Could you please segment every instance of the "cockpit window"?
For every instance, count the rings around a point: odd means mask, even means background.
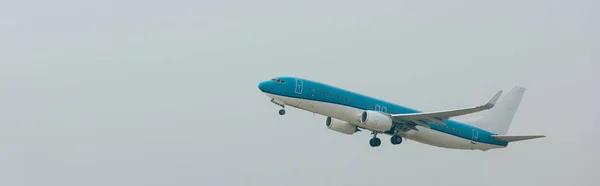
[[[280,79],[276,78],[274,78],[270,80],[280,83],[285,83],[285,80]]]

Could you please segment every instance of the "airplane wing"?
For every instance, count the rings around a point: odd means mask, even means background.
[[[429,127],[427,123],[433,123],[446,124],[442,121],[451,118],[449,117],[454,117],[473,113],[493,108],[502,93],[502,89],[488,102],[486,104],[474,107],[451,110],[418,113],[402,114],[390,114],[394,122],[401,123],[414,123],[425,127]]]

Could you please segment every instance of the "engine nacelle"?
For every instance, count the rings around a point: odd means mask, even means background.
[[[389,130],[393,127],[393,123],[392,118],[379,112],[368,110],[363,112],[360,116],[360,123],[364,125],[365,125],[366,128],[377,131],[382,132],[388,131]]]
[[[350,135],[353,134],[358,131],[357,126],[354,125],[344,121],[338,120],[327,116],[326,123],[327,128],[338,132]]]

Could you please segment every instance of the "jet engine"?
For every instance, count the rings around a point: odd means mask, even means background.
[[[393,124],[392,118],[386,115],[379,112],[368,110],[363,112],[360,116],[360,123],[364,125],[365,125],[366,128],[380,132],[384,132],[389,130],[392,128]]]
[[[358,131],[357,126],[354,125],[344,121],[338,120],[327,116],[326,123],[327,128],[338,132],[350,135],[353,134]]]

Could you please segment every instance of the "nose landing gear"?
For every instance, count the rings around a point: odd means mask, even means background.
[[[279,110],[278,114],[279,112],[279,115],[285,115],[286,111],[285,110],[285,105],[284,103],[280,103],[279,101],[274,99],[273,97],[271,100],[271,102],[277,105],[283,107]]]

